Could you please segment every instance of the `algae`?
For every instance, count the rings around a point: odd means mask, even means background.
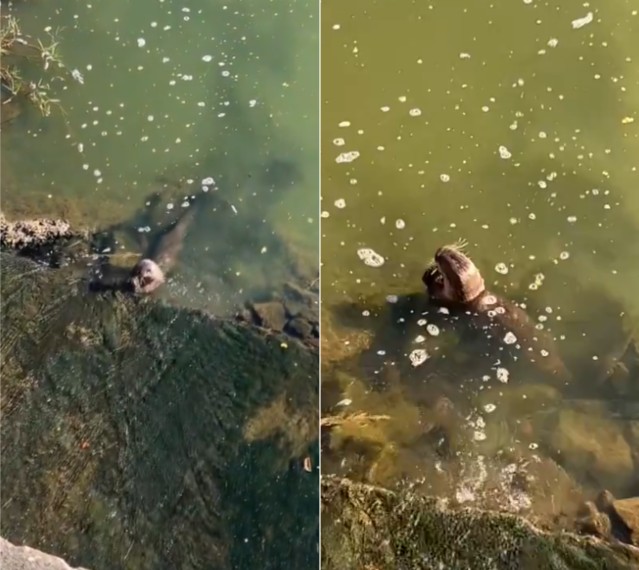
[[[3,500],[0,534],[11,542],[33,546],[94,570],[114,568],[156,569],[243,568],[251,560],[259,559],[264,569],[317,566],[317,476],[295,468],[306,455],[317,455],[317,434],[308,429],[291,438],[287,433],[299,426],[312,425],[317,414],[318,352],[304,344],[233,320],[216,318],[204,312],[171,306],[158,300],[88,292],[87,283],[74,275],[73,267],[50,270],[29,260],[1,252],[2,318],[0,361],[3,370],[1,404],[2,473],[0,483]],[[285,401],[298,420],[246,440],[245,427],[265,409],[278,409],[277,401]]]
[[[639,567],[639,549],[619,544],[609,544],[594,538],[565,533],[552,534],[541,531],[522,518],[511,515],[472,509],[450,509],[442,499],[419,496],[411,492],[398,493],[332,476],[323,476],[321,486],[322,530],[321,560],[323,569],[412,570],[540,570],[630,570]]]

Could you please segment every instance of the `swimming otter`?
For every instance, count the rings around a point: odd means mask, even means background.
[[[165,282],[167,274],[175,267],[179,255],[182,250],[184,239],[195,214],[195,208],[191,205],[166,229],[152,242],[140,261],[132,269],[129,279],[133,292],[147,294],[153,292]]]
[[[174,268],[181,252],[186,234],[195,215],[195,209],[192,201],[190,206],[181,213],[178,217],[151,242],[141,258],[132,269],[112,266],[108,257],[104,257],[98,266],[94,268],[94,276],[89,283],[89,289],[94,292],[119,291],[127,293],[150,294],[166,282],[166,277]]]
[[[542,371],[552,375],[563,381],[568,381],[571,376],[559,355],[553,339],[548,332],[536,329],[528,315],[521,307],[486,290],[485,284],[480,272],[472,261],[462,250],[463,244],[442,246],[436,251],[433,264],[427,268],[422,278],[432,301],[453,310],[463,311],[477,318],[476,324],[483,329],[495,332],[507,344],[516,344],[521,347],[529,360]]]

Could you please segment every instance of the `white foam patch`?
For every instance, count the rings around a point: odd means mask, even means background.
[[[425,362],[429,357],[427,351],[423,349],[415,349],[409,354],[409,359],[413,367],[419,366]]]
[[[385,258],[370,248],[362,248],[357,250],[357,254],[359,258],[363,261],[365,265],[372,267],[378,267],[382,266],[385,262]]]
[[[358,158],[359,158],[360,154],[358,151],[350,151],[348,152],[340,153],[336,159],[335,158],[336,163],[348,163],[352,162]]]
[[[584,17],[578,18],[572,21],[571,24],[573,29],[579,29],[593,22],[594,16],[592,12],[588,12]]]

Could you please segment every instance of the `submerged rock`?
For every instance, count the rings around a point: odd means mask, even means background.
[[[576,525],[577,529],[584,533],[607,539],[611,537],[611,523],[609,518],[606,514],[599,511],[595,503],[591,501],[585,501],[577,514]]]
[[[421,497],[408,493],[397,493],[343,479],[324,476],[321,485],[322,532],[321,559],[323,570],[343,570],[369,568],[380,570],[392,569],[429,570],[436,568],[451,570],[504,570],[535,569],[554,570],[590,570],[595,567],[610,570],[632,570],[639,566],[639,549],[619,544],[608,544],[594,538],[565,533],[554,534],[541,531],[521,517],[472,509],[454,510],[447,507],[444,501],[431,497]]]
[[[238,318],[273,331],[284,332],[296,338],[315,345],[319,343],[319,298],[318,291],[307,290],[293,283],[286,283],[280,295],[275,296],[270,300],[262,302],[247,303],[246,309],[239,314]]]
[[[628,338],[621,349],[615,354],[606,359],[606,363],[604,377],[604,387],[610,392],[618,397],[637,401],[639,398],[639,344],[636,339],[639,332],[633,329],[629,333]]]
[[[588,501],[583,505],[577,521],[577,527],[584,532],[605,538],[618,540],[625,543],[639,546],[639,497],[635,497],[618,500],[608,491],[603,490],[596,498],[594,502]]]
[[[630,485],[636,477],[632,451],[628,441],[624,436],[622,422],[605,416],[605,407],[603,403],[593,402],[590,406],[588,402],[582,402],[571,407],[562,409],[545,417],[542,430],[548,434],[546,443],[550,451],[568,471],[583,478],[587,478],[602,486],[613,486],[617,489],[624,489]]]
[[[282,303],[275,301],[260,303],[254,303],[250,305],[253,314],[259,325],[272,330],[282,332],[286,323],[286,311],[284,306]]]
[[[29,544],[95,570],[114,568],[137,569],[178,568],[188,570],[250,567],[257,558],[264,569],[317,567],[318,478],[297,468],[304,456],[317,454],[316,432],[303,427],[317,425],[318,387],[318,350],[304,344],[248,324],[129,295],[88,293],[85,283],[73,277],[72,268],[47,269],[23,258],[0,253],[2,316],[0,363],[2,368],[1,491],[3,499],[0,534],[14,543]],[[271,412],[279,401],[287,402],[280,416]]]

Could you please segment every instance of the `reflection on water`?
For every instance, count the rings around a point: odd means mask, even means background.
[[[621,496],[639,493],[639,352],[637,347],[639,263],[639,202],[635,190],[637,183],[639,73],[637,69],[639,12],[632,2],[519,2],[499,1],[487,5],[438,1],[423,3],[329,3],[323,10],[322,220],[323,258],[323,415],[345,415],[361,411],[384,418],[367,422],[351,419],[332,432],[323,467],[390,486],[405,480],[429,493],[443,494],[465,504],[480,504],[543,516],[571,511],[581,498],[604,486]],[[438,246],[461,239],[469,241],[467,251],[481,271],[490,292],[523,305],[531,320],[527,340],[549,332],[573,379],[566,383],[550,377],[528,362],[516,345],[489,338],[473,316],[440,313],[428,303],[420,278]]]

